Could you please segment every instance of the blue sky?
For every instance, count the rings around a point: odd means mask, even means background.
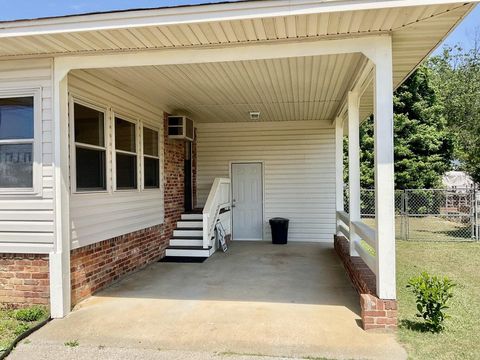
[[[74,14],[89,12],[116,10],[124,9],[168,6],[192,4],[222,2],[222,0],[115,0],[0,0],[0,20],[10,20]],[[480,32],[480,4],[446,40],[446,43],[451,44],[461,43],[466,48],[470,48],[473,41],[475,31]]]

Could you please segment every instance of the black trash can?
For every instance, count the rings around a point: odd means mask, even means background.
[[[271,226],[272,240],[272,244],[287,244],[288,238],[288,231],[289,219],[276,217],[278,218],[273,218],[269,220],[270,226]]]

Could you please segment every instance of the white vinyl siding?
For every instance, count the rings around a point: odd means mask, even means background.
[[[217,177],[229,177],[230,171],[229,167],[231,162],[251,161],[263,161],[264,167],[264,239],[268,241],[271,237],[268,219],[275,217],[285,217],[290,219],[289,241],[331,241],[335,230],[335,159],[334,128],[324,126],[325,122],[315,121],[292,121],[290,122],[226,123],[197,123],[198,206],[203,206],[213,181]]]
[[[115,166],[111,163],[114,158],[112,151],[114,138],[112,119],[114,115],[124,114],[128,118],[139,122],[159,132],[160,176],[161,185],[159,189],[134,190],[128,191],[113,191],[112,185],[107,185],[107,191],[96,193],[72,193],[70,200],[71,234],[72,248],[76,248],[163,223],[164,219],[163,190],[163,113],[162,109],[155,107],[132,94],[83,71],[75,71],[68,76],[69,91],[71,96],[93,104],[97,107],[102,107],[107,111],[105,120],[107,137],[107,184],[113,184]],[[140,178],[142,178],[142,170],[140,166]]]
[[[30,60],[0,61],[0,90],[5,94],[8,90],[17,91],[24,89],[28,92],[32,90],[39,96],[38,102],[40,109],[34,109],[38,114],[35,126],[35,137],[39,143],[37,149],[41,149],[41,156],[36,158],[41,160],[34,180],[38,185],[33,194],[0,194],[0,252],[47,253],[53,249],[54,239],[54,216],[52,152],[53,151],[52,136],[52,59],[28,59]]]

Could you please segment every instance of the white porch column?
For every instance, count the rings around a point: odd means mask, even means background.
[[[349,226],[350,230],[350,256],[359,256],[354,246],[361,238],[356,234],[352,225],[352,222],[361,220],[360,205],[360,152],[359,123],[359,96],[358,92],[348,92],[348,140],[349,176],[349,210],[350,222]]]
[[[71,306],[70,257],[70,237],[69,214],[69,176],[68,155],[69,151],[68,142],[69,137],[68,130],[68,98],[67,71],[59,66],[55,60],[54,70],[53,93],[53,117],[54,151],[53,165],[54,171],[55,229],[55,250],[49,255],[50,287],[50,298],[51,316],[54,318],[61,318],[65,316],[70,312]]]
[[[396,299],[395,260],[395,224],[394,201],[394,152],[393,129],[393,97],[392,52],[391,38],[381,46],[377,48],[375,79],[375,111],[374,133],[375,145],[374,149],[375,161],[375,192],[377,237],[376,246],[376,277],[377,295],[383,299]]]
[[[337,117],[335,121],[335,177],[336,199],[336,211],[344,211],[344,185],[343,174],[344,170],[343,157],[343,131],[344,133],[343,124],[343,120],[341,117]],[[342,233],[338,231],[338,221],[336,235],[342,235]]]

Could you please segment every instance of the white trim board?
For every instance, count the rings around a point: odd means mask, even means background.
[[[234,3],[176,7],[130,11],[122,11],[27,20],[0,22],[0,37],[11,37],[63,33],[117,29],[124,29],[140,27],[195,23],[202,23],[216,21],[225,21],[271,17],[293,16],[323,13],[397,8],[425,5],[435,5],[473,3],[478,1],[454,0],[350,0],[346,1],[318,0],[302,0],[296,1],[286,0],[270,1],[244,1]]]

